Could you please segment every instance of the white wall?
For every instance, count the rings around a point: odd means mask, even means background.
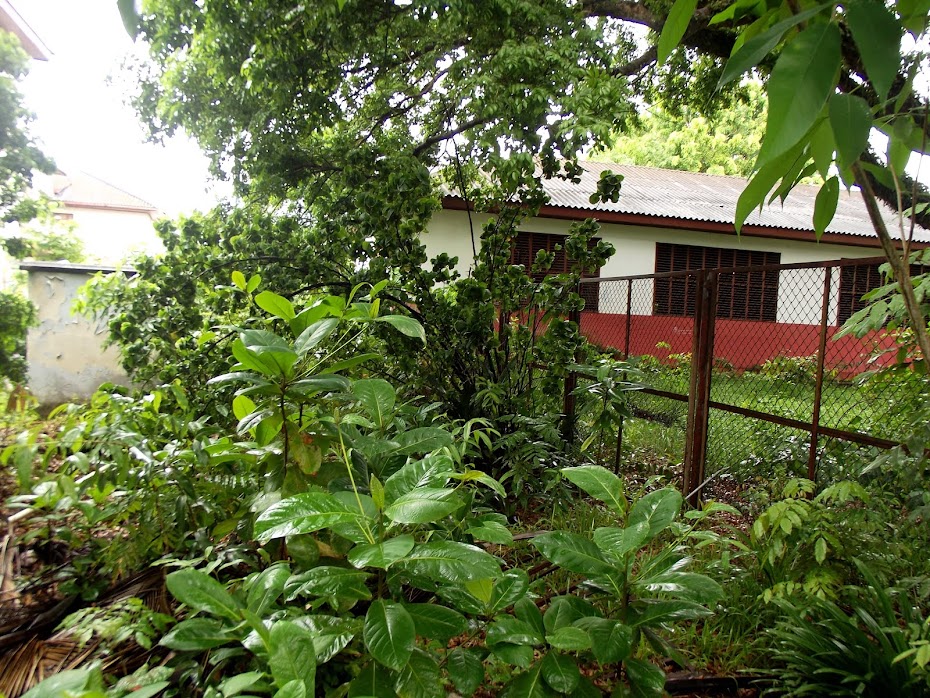
[[[614,245],[616,252],[601,269],[601,278],[651,274],[655,272],[656,242],[781,253],[781,264],[827,261],[845,258],[861,258],[881,256],[879,248],[762,238],[631,225],[601,224],[600,238]],[[819,324],[823,285],[823,270],[814,269],[782,272],[779,285],[778,322]],[[442,210],[436,214],[424,241],[430,259],[443,251],[460,258],[457,268],[463,276],[467,275],[472,261],[472,243],[468,215],[463,211]],[[520,230],[566,235],[571,221],[544,218],[531,218],[519,225]],[[651,284],[634,285],[632,308],[633,314],[652,314]],[[601,286],[601,311],[626,313],[626,297],[606,299],[607,287]],[[475,243],[479,247],[482,226],[492,215],[471,213]],[[840,277],[836,272],[832,280],[834,300]],[[831,310],[831,322],[836,323],[836,307]]]
[[[153,218],[148,212],[128,210],[95,208],[62,205],[56,210],[59,213],[72,215],[76,228],[75,233],[84,243],[87,262],[108,265],[118,265],[137,253],[157,254],[163,252],[163,247],[153,227]]]
[[[119,364],[119,354],[115,347],[103,347],[107,332],[106,321],[97,322],[72,314],[71,309],[78,290],[93,274],[93,269],[82,265],[33,263],[25,265],[28,269],[28,296],[38,310],[38,326],[28,330],[27,353],[30,390],[42,406],[52,406],[70,401],[84,402],[104,381],[126,385],[130,382]]]

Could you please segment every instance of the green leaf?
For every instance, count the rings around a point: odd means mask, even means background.
[[[824,182],[816,197],[813,217],[813,221],[816,237],[819,240],[832,220],[835,214],[838,202],[840,185],[837,176],[832,176]]]
[[[591,640],[592,652],[599,663],[606,664],[621,662],[629,656],[632,650],[633,640],[633,629],[617,620],[593,617],[586,617],[574,621],[573,626],[586,632]]]
[[[373,567],[380,569],[386,569],[395,562],[404,558],[414,548],[414,538],[409,535],[401,535],[376,544],[368,544],[358,545],[351,550],[347,557],[348,561],[356,568]]]
[[[177,651],[202,651],[212,649],[228,643],[236,638],[230,631],[230,629],[219,621],[211,618],[189,618],[177,624],[162,637],[159,644]]]
[[[419,649],[415,649],[401,672],[396,684],[397,694],[406,698],[446,698],[447,694],[443,687],[439,666],[435,658],[431,655]]]
[[[524,595],[514,606],[513,613],[515,617],[532,627],[542,637],[546,636],[546,631],[542,613],[534,601],[529,597]]]
[[[279,295],[269,291],[263,291],[255,296],[255,301],[258,306],[270,314],[287,321],[293,320],[296,317],[293,305],[289,300]]]
[[[573,596],[559,596],[552,599],[544,615],[544,622],[547,634],[551,634],[563,627],[570,626],[583,617],[596,617],[598,614],[592,606],[580,598]]]
[[[846,9],[846,22],[857,46],[865,69],[879,99],[885,100],[900,69],[902,28],[894,14],[883,2],[863,0],[850,2]]]
[[[352,383],[345,377],[338,375],[318,375],[296,381],[290,384],[287,389],[287,395],[295,394],[307,398],[322,392],[336,392],[348,390]]]
[[[506,571],[502,576],[495,580],[491,590],[491,594],[488,600],[488,606],[491,614],[497,613],[515,604],[525,596],[529,588],[529,576],[523,569],[512,569]]]
[[[287,585],[287,599],[291,600],[298,596],[322,597],[348,601],[365,600],[371,598],[371,594],[366,584],[371,575],[362,571],[333,566],[319,566],[292,578]]]
[[[792,149],[811,129],[835,89],[837,72],[841,61],[839,28],[831,22],[811,25],[785,46],[766,85],[769,101],[766,128],[757,163],[759,169]]]
[[[430,523],[440,520],[462,506],[462,500],[454,490],[437,488],[418,488],[399,497],[384,509],[384,513],[394,523],[415,524]]]
[[[100,670],[97,667],[62,671],[47,678],[24,694],[21,698],[69,698],[73,695],[81,695],[81,691],[99,691],[101,695],[104,687]]]
[[[639,499],[634,505],[630,513],[628,527],[632,527],[642,522],[646,523],[649,528],[647,540],[651,540],[673,522],[682,507],[682,496],[678,491],[670,488],[664,488],[652,492]]]
[[[468,627],[468,622],[463,615],[452,609],[438,604],[424,603],[408,603],[404,605],[414,622],[417,635],[423,637],[445,643],[450,639],[464,633]]]
[[[752,212],[763,203],[767,195],[792,166],[797,158],[802,157],[799,146],[762,167],[752,177],[741,194],[737,202],[734,224],[737,233],[739,233],[744,222]]]
[[[589,634],[580,628],[571,626],[565,626],[557,629],[553,632],[547,635],[546,639],[549,645],[554,648],[566,651],[584,651],[592,648],[592,640]]]
[[[499,660],[511,665],[522,668],[528,667],[532,664],[534,657],[534,648],[529,645],[515,645],[506,643],[502,643],[494,646],[491,652]]]
[[[307,698],[313,694],[307,694],[307,689],[305,684],[302,680],[294,679],[283,686],[274,694],[274,698]]]
[[[390,383],[382,379],[364,379],[355,381],[352,387],[352,392],[374,423],[382,430],[386,427],[391,418],[396,400],[396,391]]]
[[[329,494],[322,492],[306,492],[281,501],[271,506],[258,517],[254,525],[254,534],[259,542],[265,542],[274,538],[311,532],[332,526],[339,523],[358,523],[366,518],[360,511],[351,509]]]
[[[637,551],[646,541],[649,536],[649,523],[642,521],[626,528],[604,527],[596,529],[593,535],[594,541],[601,550],[610,553],[619,560],[624,560],[628,553]]]
[[[647,661],[635,659],[629,659],[624,662],[628,680],[631,685],[632,695],[636,698],[661,698],[664,694],[666,675],[663,670]]]
[[[271,647],[269,661],[269,666],[276,685],[282,688],[291,681],[302,681],[309,697],[315,694],[316,654],[313,633],[293,621],[277,621],[270,627]]]
[[[348,695],[351,698],[397,698],[397,694],[393,689],[394,679],[389,670],[374,662],[370,662],[350,684]]]
[[[548,652],[541,662],[542,675],[548,685],[560,693],[569,693],[577,687],[580,679],[580,671],[575,661],[564,655],[554,652]]]
[[[425,344],[426,340],[424,328],[417,320],[406,316],[398,315],[386,315],[374,319],[378,322],[384,322],[389,324],[406,336],[419,339]]]
[[[283,592],[285,585],[291,574],[289,566],[283,562],[272,566],[261,572],[249,581],[246,604],[248,609],[259,616],[263,615]]]
[[[457,690],[464,698],[471,696],[483,682],[485,674],[483,663],[476,651],[461,647],[457,647],[447,654],[445,667],[450,679]]]
[[[304,356],[319,345],[323,341],[333,333],[339,324],[339,319],[335,318],[326,318],[317,321],[307,326],[296,339],[294,348],[299,356]]]
[[[810,140],[810,153],[816,167],[822,178],[826,179],[829,175],[829,171],[833,161],[835,148],[835,143],[829,119],[823,119],[817,127],[812,132]]]
[[[415,626],[413,620],[402,604],[381,600],[373,601],[365,617],[363,633],[365,644],[373,657],[382,664],[397,671],[403,669],[412,655],[415,644]]]
[[[259,274],[253,274],[248,280],[245,290],[250,294],[257,289],[261,282],[262,278]]]
[[[711,604],[723,598],[723,591],[720,585],[711,578],[701,574],[684,572],[679,569],[673,568],[653,577],[636,580],[637,589],[644,589],[653,594],[660,593],[701,604]]]
[[[245,292],[247,283],[243,273],[237,270],[236,270],[231,273],[231,280],[234,286]],[[131,5],[134,5],[134,0],[120,0],[120,2],[127,2]]]
[[[500,698],[545,698],[554,694],[543,680],[541,662],[538,662],[528,670],[514,677],[505,687]]]
[[[624,484],[617,476],[601,466],[586,465],[582,466],[563,468],[561,471],[564,477],[590,495],[612,507],[616,513],[622,514],[626,512],[627,502],[624,493]]]
[[[872,125],[872,118],[868,104],[861,98],[857,96],[841,94],[834,94],[829,100],[829,115],[830,123],[835,140],[837,155],[840,167],[846,168],[853,164],[867,147],[870,132]]]
[[[477,541],[487,542],[499,545],[511,545],[513,542],[513,536],[508,528],[497,522],[485,522],[478,526],[473,526],[466,529],[466,533],[470,535]]]
[[[486,643],[491,646],[503,643],[508,644],[537,646],[543,643],[544,639],[534,626],[530,624],[511,616],[503,616],[488,626],[486,634]]]
[[[656,601],[644,604],[641,608],[636,608],[630,619],[631,625],[635,627],[644,626],[656,626],[667,622],[705,617],[712,613],[707,608],[692,602],[681,600],[669,600],[665,601]]]
[[[616,571],[612,565],[604,558],[596,545],[587,539],[575,534],[564,531],[557,531],[535,537],[531,542],[540,552],[545,557],[552,562],[572,572],[589,575],[608,575]]]
[[[396,453],[400,455],[409,455],[417,453],[427,453],[451,444],[453,440],[451,434],[444,429],[429,426],[411,429],[399,433],[394,440],[400,445]]]
[[[202,571],[188,568],[169,574],[166,579],[166,586],[174,597],[194,610],[208,613],[237,622],[241,619],[240,607],[233,597],[228,593],[223,585]]]
[[[815,559],[818,564],[823,564],[826,558],[828,548],[826,540],[822,537],[819,536],[815,544]]]
[[[219,686],[220,691],[225,698],[239,694],[263,681],[266,675],[263,671],[253,671],[234,675],[227,678],[222,681]]]
[[[828,8],[832,10],[833,3],[825,3],[816,6],[792,16],[774,25],[767,31],[745,42],[736,53],[731,56],[726,65],[717,86],[719,88],[738,78],[765,58],[770,55],[787,31],[818,14]]]
[[[478,482],[486,486],[491,489],[503,499],[507,496],[506,491],[499,481],[480,471],[471,469],[461,473],[454,473],[451,478],[464,482]]]
[[[331,313],[331,307],[323,303],[319,303],[303,310],[289,323],[290,329],[295,336],[299,336],[312,324],[322,319]]]
[[[657,60],[657,65],[660,66],[664,64],[674,49],[678,46],[688,27],[698,4],[696,0],[675,0],[669,12],[658,41]]]
[[[452,541],[435,541],[416,546],[406,559],[397,563],[414,574],[418,574],[440,582],[449,583],[463,583],[472,579],[494,578],[500,575],[500,561],[479,548],[474,546]]]
[[[393,501],[405,494],[421,487],[440,488],[446,484],[454,472],[454,465],[450,457],[446,455],[433,455],[420,460],[409,462],[385,481],[385,497],[387,501]]]

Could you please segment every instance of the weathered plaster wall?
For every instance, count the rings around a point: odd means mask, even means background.
[[[104,381],[128,385],[128,377],[119,365],[119,356],[116,347],[103,347],[107,329],[105,321],[96,322],[72,313],[72,305],[78,290],[97,270],[111,273],[115,270],[62,263],[26,263],[21,266],[28,272],[28,297],[37,306],[38,326],[30,329],[27,341],[27,355],[29,367],[29,387],[41,406],[52,406],[70,401],[84,402]]]

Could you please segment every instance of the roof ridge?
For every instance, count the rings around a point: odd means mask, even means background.
[[[79,170],[80,173],[97,181],[125,195],[134,199],[153,211],[157,211],[158,207],[146,200],[134,194],[95,175],[84,170]],[[69,186],[61,191],[66,191],[72,184],[69,180]]]

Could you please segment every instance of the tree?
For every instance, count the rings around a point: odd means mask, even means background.
[[[612,162],[695,172],[746,177],[750,176],[763,137],[766,105],[762,85],[753,81],[747,85],[745,94],[735,95],[731,102],[706,115],[686,104],[667,107],[662,101],[647,109],[637,125],[618,136],[611,147],[604,151],[603,157]]]

